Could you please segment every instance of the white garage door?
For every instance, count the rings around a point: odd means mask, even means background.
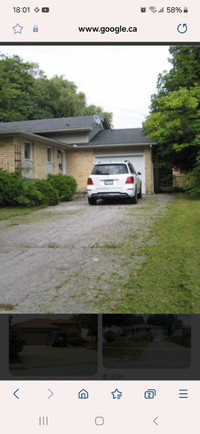
[[[138,177],[142,180],[142,191],[145,195],[146,191],[145,180],[145,174],[144,155],[142,154],[129,154],[131,155],[115,156],[110,155],[108,156],[100,156],[96,155],[95,158],[95,164],[99,162],[120,162],[125,160],[129,160],[133,165],[134,166],[136,171],[138,172],[142,172],[140,173],[143,174]]]

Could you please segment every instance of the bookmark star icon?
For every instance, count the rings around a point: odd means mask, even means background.
[[[121,393],[118,389],[114,389],[116,390],[110,393],[113,395],[113,399],[120,399],[122,396],[122,391]]]
[[[14,31],[14,34],[18,34],[16,33],[22,34],[23,26],[20,26],[19,23],[17,24],[16,25],[12,27]]]

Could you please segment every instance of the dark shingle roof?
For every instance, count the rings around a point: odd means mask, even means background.
[[[0,122],[0,133],[23,131],[35,133],[39,133],[55,131],[63,130],[80,129],[89,128],[93,129],[96,125],[95,121],[93,116],[79,116],[75,117],[68,117],[48,119],[43,119],[23,121],[11,122]],[[103,120],[106,118],[103,115],[99,117]]]
[[[133,128],[129,129],[125,129],[103,130],[101,131],[90,141],[89,146],[111,145],[124,144],[155,144],[155,142],[145,135],[143,134],[142,129],[143,128]]]

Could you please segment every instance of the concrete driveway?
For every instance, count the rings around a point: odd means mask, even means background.
[[[147,196],[138,201],[137,205],[116,202],[102,203],[96,206],[89,206],[85,198],[36,211],[27,216],[15,217],[0,223],[0,311],[42,313],[76,313],[95,312],[99,311],[98,303],[114,283],[117,287],[116,296],[121,296],[121,282],[124,277],[128,278],[132,265],[132,258],[122,248],[125,240],[130,239],[137,245],[144,242],[155,220],[163,216],[166,212],[173,198],[168,195],[157,195],[153,196]],[[141,267],[143,258],[133,258],[136,269]]]
[[[10,364],[10,374],[18,376],[53,376],[94,376],[97,372],[97,351],[92,350],[79,347],[67,347],[63,348],[57,347],[51,347],[44,345],[25,345],[22,352],[18,356],[15,362]]]
[[[116,357],[111,358],[105,356],[103,361],[104,365],[112,369],[127,369],[125,368],[134,369],[185,369],[189,367],[191,362],[191,349],[175,344],[177,343],[169,342],[155,343],[153,342],[148,344],[146,348],[142,351],[139,357],[133,356],[131,354],[130,346],[127,350],[127,356],[126,353],[126,348],[122,348],[124,352],[120,359]],[[141,348],[138,349],[141,351]]]

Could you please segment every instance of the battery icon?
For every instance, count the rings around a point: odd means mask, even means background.
[[[49,7],[44,7],[41,9],[43,13],[48,13],[49,11]]]

